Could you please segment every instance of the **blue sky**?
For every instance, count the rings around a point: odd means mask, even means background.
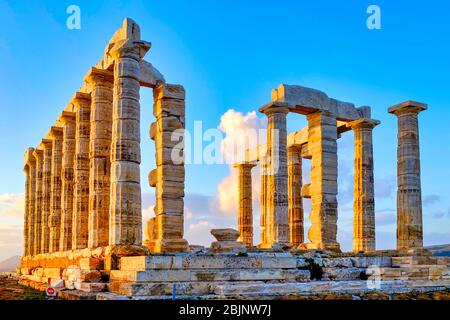
[[[270,99],[270,91],[281,83],[296,84],[317,88],[338,99],[372,107],[373,117],[383,122],[374,132],[375,170],[377,195],[377,215],[388,220],[394,216],[396,161],[396,118],[386,112],[389,106],[410,99],[428,103],[430,109],[420,115],[423,197],[427,200],[424,209],[425,243],[450,242],[450,201],[447,190],[450,179],[448,142],[450,138],[450,99],[449,93],[450,55],[450,3],[443,1],[228,1],[10,1],[0,0],[0,102],[0,194],[23,194],[24,176],[22,172],[24,150],[29,146],[35,146],[79,86],[86,71],[101,58],[105,46],[125,17],[131,17],[141,26],[142,38],[154,44],[146,58],[163,73],[167,81],[184,85],[187,93],[187,127],[192,129],[194,120],[201,120],[205,129],[219,126],[221,115],[231,108],[244,113],[255,110]],[[189,165],[187,169],[186,192],[213,198],[221,180],[229,174],[229,166]],[[153,148],[146,132],[152,120],[152,95],[150,89],[141,89],[142,155],[142,188],[144,193],[152,192],[146,183],[146,175],[154,166]],[[350,186],[352,177],[352,137],[350,132],[340,143],[341,175]],[[366,26],[366,9],[371,3],[381,7],[382,30],[369,30]],[[81,9],[81,30],[66,29],[66,7],[76,3]],[[18,216],[5,214],[9,201],[0,205],[0,225],[20,225]],[[304,117],[288,116],[289,131],[301,129],[306,123]],[[381,235],[395,232],[394,225],[376,221]],[[351,201],[343,199],[342,209],[351,208]],[[385,245],[394,243],[391,238]]]

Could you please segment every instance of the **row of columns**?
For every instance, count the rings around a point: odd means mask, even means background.
[[[93,248],[110,245],[141,245],[142,237],[140,175],[139,169],[140,159],[140,140],[139,63],[149,46],[147,42],[131,40],[109,50],[114,60],[114,71],[92,68],[84,80],[91,86],[91,93],[77,92],[71,100],[72,111],[63,111],[57,122],[61,126],[54,126],[36,149],[30,148],[26,152],[24,172],[26,173],[24,250],[25,256],[74,249]]]
[[[302,149],[299,145],[287,148],[286,141],[286,120],[287,108],[271,108],[262,110],[268,117],[268,140],[267,157],[259,159],[261,168],[261,216],[260,220],[261,230],[261,247],[274,247],[288,243],[297,246],[304,242],[303,227],[304,223],[302,197]],[[308,194],[312,202],[312,210],[310,214],[311,226],[308,233],[308,248],[339,250],[339,245],[336,240],[337,226],[337,120],[332,114],[325,112],[317,112],[307,116],[309,131],[307,147],[311,158],[311,183]],[[375,120],[360,119],[347,124],[355,132],[354,231],[354,251],[370,251],[375,249],[375,226],[372,130],[379,122]],[[238,226],[241,236],[241,240],[249,246],[253,245],[251,173],[254,164],[240,163],[234,166],[239,169],[239,203]]]
[[[267,156],[259,159],[261,170],[261,218],[261,247],[272,247],[289,242],[295,246],[303,243],[302,171],[302,155],[301,147],[293,146],[286,148],[286,108],[273,106],[260,110],[268,116],[268,139]],[[337,134],[336,117],[328,112],[317,112],[308,115],[308,152],[311,157],[311,183],[308,194],[312,202],[312,210],[310,214],[311,226],[308,232],[309,243],[306,248],[339,250],[339,245],[336,240],[337,230]],[[398,116],[398,138],[397,245],[398,249],[423,247],[423,239],[418,122],[418,113],[428,108],[425,104],[409,101],[390,108],[389,112]],[[372,130],[381,122],[371,119],[359,119],[346,124],[354,133],[354,198],[353,251],[358,252],[375,250],[375,217]],[[241,240],[248,246],[253,246],[253,231],[251,177],[251,170],[256,164],[240,163],[234,166],[239,169],[239,201],[238,224]]]

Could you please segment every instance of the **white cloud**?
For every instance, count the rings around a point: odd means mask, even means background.
[[[0,216],[18,217],[22,218],[24,213],[24,195],[22,194],[15,194],[7,193],[5,194],[0,194]]]
[[[243,160],[246,148],[255,148],[257,145],[266,143],[266,134],[264,129],[268,126],[265,117],[258,117],[255,111],[249,112],[245,115],[232,109],[230,109],[222,115],[219,128],[225,135],[221,145],[222,156],[226,159],[226,163],[232,163],[235,161]],[[218,185],[216,197],[214,205],[221,213],[237,216],[238,204],[238,171],[230,165],[230,174],[222,179]],[[252,181],[253,185],[253,200],[258,203],[260,186],[259,172],[259,168],[253,168],[252,173],[253,177]]]

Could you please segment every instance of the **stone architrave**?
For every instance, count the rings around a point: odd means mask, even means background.
[[[289,245],[288,197],[287,190],[287,143],[286,116],[289,111],[288,107],[273,104],[259,110],[266,115],[268,119],[267,140],[267,213],[266,225],[271,229],[267,234],[271,237],[266,240],[271,247],[284,246]]]
[[[72,99],[72,102],[76,116],[75,137],[74,177],[74,190],[73,205],[72,228],[72,249],[82,249],[87,247],[88,235],[89,193],[89,174],[90,170],[89,153],[90,121],[90,112],[91,96],[85,93],[77,92]]]
[[[61,114],[60,119],[63,125],[63,144],[62,151],[63,155],[62,159],[61,178],[62,183],[61,200],[61,214],[60,237],[60,243],[59,245],[60,251],[72,250],[72,229],[74,181],[74,166],[76,143],[75,144],[76,118],[75,113],[65,111]]]
[[[52,156],[51,179],[51,192],[50,205],[49,228],[50,233],[49,238],[49,253],[60,251],[59,250],[61,219],[61,200],[62,184],[61,177],[62,159],[63,137],[63,128],[59,127],[52,127],[49,137],[52,141]]]
[[[296,146],[292,146],[287,148],[288,185],[288,212],[290,233],[290,242],[296,247],[304,242],[304,235],[303,226],[304,216],[301,192],[302,188],[302,167],[301,148]]]
[[[148,42],[137,40],[128,39],[116,42],[107,53],[114,59],[114,72],[112,125],[111,162],[109,232],[109,245],[142,245],[142,226],[140,172],[141,155],[140,150],[140,103],[139,99],[140,81],[140,61],[151,46]]]
[[[397,249],[414,249],[423,247],[422,203],[421,194],[420,161],[419,133],[418,122],[418,114],[422,111],[427,109],[427,105],[422,103],[411,101],[407,101],[389,108],[388,111],[398,117],[398,126],[397,177],[398,181],[397,198]]]
[[[113,74],[112,72],[95,68],[91,68],[85,79],[91,86],[90,139],[90,162],[89,213],[88,226],[89,224],[88,248],[94,248],[102,246],[107,246],[109,242],[109,218],[110,196],[110,170],[111,166],[110,155],[112,124]]]
[[[354,185],[354,199],[353,252],[361,252],[374,251],[376,247],[375,242],[375,212],[374,189],[374,172],[373,155],[372,134],[373,128],[381,122],[376,120],[362,119],[350,122],[348,126],[352,128],[354,132],[354,164],[355,168]]]
[[[43,151],[43,160],[42,193],[42,201],[41,224],[41,253],[48,253],[50,248],[49,246],[50,242],[50,226],[51,198],[52,171],[52,140],[46,139],[42,139]]]
[[[238,221],[239,241],[243,242],[247,247],[253,247],[253,220],[252,197],[252,182],[251,169],[256,165],[253,163],[238,163],[233,166],[238,169],[238,194],[239,198]]]
[[[33,153],[36,162],[35,177],[35,205],[34,218],[35,222],[34,227],[34,237],[32,255],[36,255],[42,253],[41,248],[42,222],[42,204],[43,196],[42,192],[43,178],[43,150],[39,149],[40,145]]]
[[[308,131],[308,152],[312,155],[311,164],[311,184],[309,189],[312,205],[312,210],[309,217],[311,222],[311,226],[308,232],[308,237],[310,241],[306,246],[311,249],[327,249],[335,251],[339,251],[340,247],[337,241],[337,152],[337,123],[336,116],[328,112],[325,111],[312,113],[307,116],[309,130]]]

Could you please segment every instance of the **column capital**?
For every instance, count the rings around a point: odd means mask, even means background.
[[[31,164],[35,162],[35,159],[33,155],[35,150],[33,147],[29,147],[25,152],[24,156],[24,160],[25,164]]]
[[[68,123],[72,123],[76,121],[76,113],[74,112],[67,111],[63,111],[58,118],[58,122],[59,121],[64,125],[66,125]]]
[[[91,68],[85,76],[84,81],[92,85],[94,85],[106,83],[113,83],[114,77],[113,72],[108,70],[91,67]]]
[[[251,170],[252,168],[256,166],[256,163],[252,162],[238,162],[240,163],[236,163],[232,166],[235,168],[241,169],[239,168]]]
[[[56,126],[52,126],[50,130],[49,129],[48,137],[53,140],[58,140],[62,139],[63,135],[63,128],[61,127]]]
[[[46,138],[42,139],[38,147],[39,149],[43,150],[47,149],[52,148],[52,143],[54,142],[50,139],[44,139]]]
[[[259,108],[259,112],[263,113],[268,116],[268,115],[276,113],[280,113],[286,115],[288,114],[290,110],[288,104],[282,102],[274,101]]]
[[[142,59],[145,55],[151,48],[151,43],[143,40],[124,39],[116,42],[111,46],[107,52],[108,55],[115,59],[124,58],[132,58],[136,60]]]
[[[77,91],[72,97],[71,100],[71,104],[73,104],[74,110],[75,110],[82,104],[90,103],[91,99],[91,95],[87,93]]]
[[[372,129],[381,123],[380,121],[373,119],[359,119],[347,123],[347,127],[348,127],[354,130],[357,129],[364,129],[362,128],[368,129]]]
[[[427,109],[427,104],[422,103],[409,100],[411,101],[406,101],[402,103],[393,106],[388,109],[388,112],[396,115],[397,116],[407,113],[415,113],[417,114]]]
[[[38,148],[34,150],[33,155],[37,161],[38,159],[39,161],[40,156],[41,158],[43,154],[43,150]]]

